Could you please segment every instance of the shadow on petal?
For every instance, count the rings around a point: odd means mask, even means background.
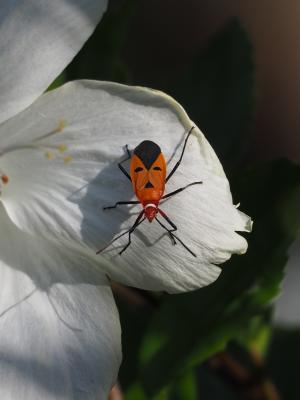
[[[82,188],[82,196],[79,191],[71,196],[70,200],[78,203],[80,209],[83,217],[81,227],[81,234],[84,242],[91,246],[96,251],[111,242],[115,236],[130,228],[141,209],[141,205],[121,205],[116,208],[103,211],[103,207],[114,205],[117,201],[128,201],[135,200],[132,185],[126,176],[121,171],[118,167],[117,162],[107,164],[99,173],[85,188]],[[121,247],[127,240],[127,235],[119,241],[117,241],[111,246],[114,248]],[[126,163],[125,166],[128,171],[128,163]],[[97,209],[97,215],[94,214]],[[124,159],[123,155],[120,160]],[[108,247],[107,251],[111,250]]]

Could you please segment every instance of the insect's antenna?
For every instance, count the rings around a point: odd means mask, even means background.
[[[131,228],[119,235],[111,241],[108,244],[97,251],[96,254],[98,254],[100,253],[110,246],[110,245],[123,236],[129,233],[132,233],[145,219],[145,218],[141,220],[144,214],[144,210],[142,210],[134,223]]]
[[[186,138],[184,142],[184,144],[179,160],[177,162],[174,167],[169,174],[166,179],[166,182],[168,182],[168,181],[175,172],[179,166],[182,160],[185,150],[187,143],[188,140],[192,132],[195,127],[196,126],[192,126],[188,133]]]
[[[195,257],[197,257],[197,255],[186,245],[185,244],[181,239],[172,232],[173,231],[169,229],[157,218],[155,218],[156,220],[170,235],[171,236],[177,239],[187,251]]]
[[[127,144],[126,143],[125,150],[127,153],[127,157],[118,163],[118,166],[119,168],[127,178],[131,181],[131,178],[129,174],[126,170],[122,165],[122,164],[131,158],[131,154]]]

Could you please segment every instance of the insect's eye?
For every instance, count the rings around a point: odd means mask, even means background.
[[[134,169],[136,170],[135,171],[136,173],[141,171],[144,169],[142,167],[138,167]]]
[[[161,171],[161,168],[158,166],[157,166],[153,168],[154,170]]]

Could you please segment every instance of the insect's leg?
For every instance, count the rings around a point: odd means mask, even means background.
[[[155,217],[156,221],[166,230],[167,230],[168,233],[173,245],[176,245],[176,241],[173,233],[172,232],[176,230],[174,229],[169,229],[160,222],[162,221],[159,221],[157,217]]]
[[[159,208],[157,208],[157,209],[159,213],[172,227],[173,228],[172,231],[176,231],[177,229],[176,225],[172,222],[166,214]]]
[[[194,125],[189,131],[186,138],[184,142],[184,144],[181,155],[178,161],[175,165],[171,171],[168,175],[166,179],[166,183],[170,178],[175,172],[179,166],[181,162],[185,151],[186,145],[192,131],[195,127]]]
[[[104,247],[100,249],[95,253],[98,254],[104,250],[108,247],[114,242],[120,238],[128,233],[133,232],[139,224],[143,222],[145,218],[143,220],[142,218],[144,214],[144,210],[142,210],[135,221],[131,228],[119,235],[110,242]]]
[[[163,218],[172,226],[172,229],[168,229],[169,235],[174,245],[175,244],[176,244],[175,236],[171,233],[177,230],[177,227],[169,218],[162,210],[158,208],[158,211]],[[159,223],[161,222],[157,220]]]
[[[195,257],[197,257],[195,253],[186,245],[185,245],[183,241],[176,236],[173,232],[177,230],[177,228],[176,226],[161,209],[158,209],[159,212],[164,219],[171,225],[173,229],[172,230],[168,229],[165,225],[161,224],[163,223],[157,219],[156,219],[163,228],[168,231],[169,235],[173,236],[175,241],[176,238],[182,245],[187,250]]]
[[[118,201],[120,202],[116,202],[113,206],[107,206],[103,207],[103,211],[104,210],[110,209],[117,208],[118,205],[124,205],[137,204],[141,203],[138,201]]]
[[[193,182],[185,186],[178,189],[163,196],[161,199],[165,199],[177,194],[189,187],[197,184],[201,184],[204,182],[200,181],[195,181],[197,182]]]
[[[118,162],[118,166],[125,176],[131,181],[130,175],[128,173],[122,165],[122,163],[123,163],[130,159],[131,158],[131,154],[128,148],[128,146],[126,143],[125,149],[126,147],[127,157],[124,159],[119,163]]]
[[[139,225],[144,221],[145,221],[146,218],[145,217],[140,221],[128,231],[128,242],[119,253],[120,256],[127,248],[128,248],[131,243],[131,235],[133,232],[137,227]]]

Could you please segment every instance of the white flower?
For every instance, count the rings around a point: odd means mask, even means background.
[[[110,288],[105,277],[97,272],[95,263],[76,251],[68,249],[20,231],[10,220],[1,206],[0,219],[2,233],[0,244],[0,361],[0,398],[6,400],[74,399],[95,399],[97,394],[101,400],[107,398],[107,393],[116,379],[121,356],[120,341],[120,328],[118,316]]]
[[[2,0],[1,4],[0,17],[0,48],[1,52],[0,87],[0,122],[6,120],[32,103],[49,85],[73,58],[93,31],[100,19],[107,6],[107,0],[26,0],[20,1]]]
[[[1,229],[0,254],[0,399],[7,400],[92,399],[98,398],[105,399],[111,386],[115,381],[121,357],[119,319],[110,288],[104,275],[99,273],[94,261],[79,253],[40,237],[35,237],[22,231],[12,223],[3,207],[2,194],[5,198],[5,188],[13,184],[14,176],[6,175],[6,140],[14,146],[20,143],[26,146],[30,139],[23,137],[19,126],[20,141],[15,141],[4,128],[0,138],[0,166],[1,192],[0,219]],[[0,46],[1,52],[0,87],[0,121],[3,127],[39,96],[71,60],[94,29],[106,6],[106,0],[83,0],[61,1],[57,0],[23,1],[9,1],[1,1],[0,20]],[[19,166],[22,161],[21,152],[16,152],[15,157]],[[22,185],[17,188],[22,192]]]
[[[185,137],[193,124],[178,103],[165,94],[147,89],[93,81],[78,81],[66,85],[42,96],[29,108],[0,127],[0,137],[6,137],[1,163],[2,169],[9,178],[9,183],[2,189],[2,201],[9,216],[20,229],[39,235],[51,237],[63,243],[76,244],[77,248],[97,260],[102,272],[123,283],[149,289],[176,292],[194,289],[208,284],[218,277],[220,270],[216,265],[226,261],[232,253],[244,253],[247,247],[247,241],[235,231],[250,230],[249,218],[243,214],[233,205],[228,182],[218,159],[201,132],[196,127],[189,138],[181,164],[166,186],[168,193],[195,181],[203,181],[202,185],[192,186],[173,197],[162,202],[161,207],[178,228],[176,234],[198,257],[194,257],[179,241],[174,247],[168,235],[157,222],[144,221],[133,234],[131,246],[120,256],[119,252],[126,243],[127,237],[123,237],[96,257],[95,252],[109,243],[112,239],[132,226],[142,206],[121,206],[117,209],[103,211],[103,206],[111,205],[118,201],[134,199],[132,184],[121,172],[117,163],[125,157],[123,146],[127,144],[132,149],[145,139],[158,143],[169,162],[169,172],[179,158]],[[60,147],[65,150],[62,155],[59,151]]]
[[[103,207],[119,201],[134,199],[132,185],[119,169],[117,163],[124,158],[124,144],[133,150],[142,140],[152,140],[160,146],[168,162],[168,172],[175,165],[180,156],[185,137],[193,124],[179,105],[168,96],[152,90],[91,81],[73,82],[43,95],[29,105],[47,86],[54,77],[52,67],[57,45],[43,44],[50,58],[39,52],[37,36],[33,36],[38,45],[37,54],[31,50],[30,57],[34,60],[45,57],[33,74],[24,49],[24,71],[18,69],[18,59],[8,53],[12,76],[18,74],[17,90],[4,84],[5,78],[0,70],[0,85],[7,94],[1,92],[0,159],[1,198],[0,219],[2,228],[0,278],[1,291],[0,330],[0,398],[15,399],[22,393],[23,399],[55,399],[59,398],[94,399],[97,393],[103,400],[115,380],[121,356],[119,320],[107,278],[143,288],[173,292],[191,290],[208,284],[218,277],[220,270],[217,264],[224,262],[234,253],[243,253],[247,247],[246,241],[236,231],[250,230],[250,220],[233,205],[228,183],[217,157],[199,129],[195,127],[188,141],[181,165],[167,184],[166,194],[195,181],[202,181],[202,185],[194,185],[161,203],[160,207],[178,227],[175,246],[157,221],[144,221],[132,235],[132,243],[122,255],[117,254],[127,241],[126,234],[97,256],[95,251],[106,246],[113,239],[132,225],[142,206],[126,206],[104,211]],[[54,73],[59,72],[76,52],[84,39],[77,41],[83,18],[89,28],[83,35],[87,37],[95,23],[93,8],[88,1],[76,2],[78,23],[70,29],[74,7],[71,2],[57,2],[53,8],[45,0],[38,9],[42,16],[47,12],[38,27],[32,28],[35,35],[41,36],[44,26],[52,40],[57,28],[60,66]],[[73,50],[68,53],[59,41],[60,36],[66,37],[66,42]],[[21,15],[20,26],[25,21],[22,6],[15,6],[15,12]],[[56,9],[55,32],[49,19]],[[64,20],[57,8],[66,7]],[[181,241],[189,247],[192,253],[182,245]],[[82,18],[82,6],[87,13]],[[33,26],[39,19],[32,19]]]

